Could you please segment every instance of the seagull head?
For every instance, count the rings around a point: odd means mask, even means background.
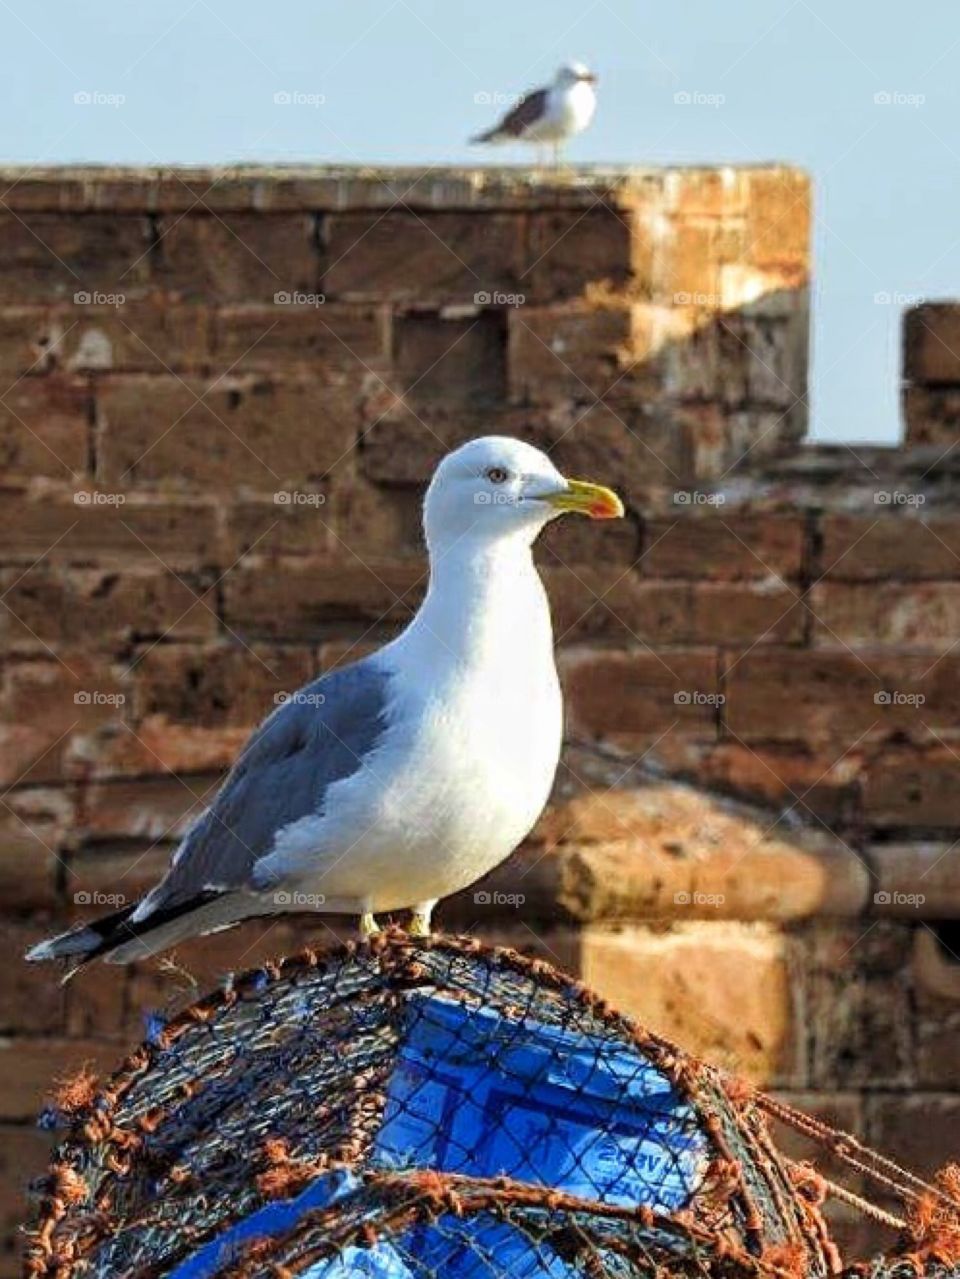
[[[457,542],[491,541],[510,536],[530,545],[543,527],[551,520],[565,513],[579,513],[595,519],[619,518],[625,513],[619,497],[610,489],[594,483],[564,477],[545,453],[517,438],[490,436],[472,440],[448,454],[436,468],[424,501],[424,520],[428,546],[446,548]]]
[[[578,83],[584,82],[590,84],[596,84],[598,78],[596,74],[590,71],[586,65],[580,62],[571,62],[560,67],[555,78],[555,85],[559,88],[568,88]]]

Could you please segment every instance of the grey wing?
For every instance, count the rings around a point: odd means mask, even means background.
[[[250,887],[256,863],[271,851],[276,832],[284,826],[323,809],[325,793],[332,784],[359,771],[385,730],[389,672],[366,659],[314,680],[276,709],[253,734],[210,806],[188,831],[166,876],[144,901],[138,913],[143,919],[156,910],[179,906],[204,894]]]
[[[526,96],[502,119],[500,123],[483,136],[488,139],[499,136],[521,137],[529,127],[536,123],[545,114],[548,89],[541,88]]]

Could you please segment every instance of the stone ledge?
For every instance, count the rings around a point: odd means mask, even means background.
[[[386,166],[272,165],[136,167],[118,166],[0,167],[0,180],[6,188],[1,203],[11,210],[53,211],[182,212],[191,208],[263,212],[302,210],[386,209],[401,205],[429,209],[482,209],[496,206],[590,208],[601,199],[636,207],[651,190],[683,211],[703,215],[745,212],[751,179],[774,179],[782,186],[809,191],[809,177],[794,166],[764,164],[731,166],[584,166],[553,171],[524,166]]]

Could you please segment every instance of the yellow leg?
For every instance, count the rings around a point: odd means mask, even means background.
[[[361,937],[365,939],[369,938],[377,934],[381,931],[373,913],[371,912],[365,912],[361,915],[359,929]]]
[[[411,921],[408,930],[409,935],[417,937],[428,937],[431,933],[431,919],[432,911],[436,904],[436,900],[428,900],[416,904],[413,909]]]

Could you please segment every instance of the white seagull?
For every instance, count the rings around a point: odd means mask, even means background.
[[[550,85],[538,89],[524,96],[514,108],[493,128],[472,138],[473,143],[498,143],[519,141],[552,145],[555,166],[559,163],[561,146],[568,139],[584,131],[592,121],[596,107],[596,75],[581,63],[575,62],[561,67]]]
[[[468,886],[505,859],[533,827],[548,798],[561,750],[562,710],[547,597],[532,558],[532,545],[545,524],[565,511],[604,519],[623,515],[622,503],[608,488],[563,477],[544,453],[517,439],[485,436],[446,455],[433,476],[424,501],[424,526],[430,566],[428,590],[418,612],[400,635],[371,656],[317,678],[283,703],[255,731],[209,807],[190,827],[161,882],[141,901],[32,947],[26,958],[123,963],[156,953],[184,938],[232,926],[245,918],[306,910],[359,914],[364,935],[377,930],[374,913],[413,909],[411,933],[427,934],[435,902]]]

